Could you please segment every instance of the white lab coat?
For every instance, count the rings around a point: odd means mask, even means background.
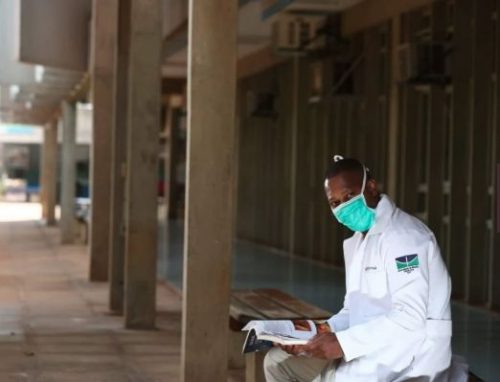
[[[419,220],[397,208],[387,196],[383,195],[376,209],[376,222],[363,239],[362,233],[356,233],[344,242],[344,252],[346,268],[346,294],[343,309],[329,320],[329,324],[336,333],[345,357],[336,369],[335,382],[377,381],[386,382],[404,381],[413,378],[418,381],[448,381],[447,373],[451,359],[451,323],[450,302],[451,282],[433,233]],[[399,269],[396,261],[399,257]]]

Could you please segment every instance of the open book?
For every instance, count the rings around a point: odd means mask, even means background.
[[[274,343],[285,345],[304,345],[313,337],[317,334],[316,323],[311,320],[298,320],[294,321],[288,320],[263,320],[261,321],[250,321],[241,331],[248,331],[246,339],[244,343],[242,353],[248,353],[258,351],[266,350],[272,347]]]

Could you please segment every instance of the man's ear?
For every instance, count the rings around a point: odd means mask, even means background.
[[[377,182],[373,179],[369,179],[366,184],[366,187],[370,194],[374,196],[378,195],[378,187]]]

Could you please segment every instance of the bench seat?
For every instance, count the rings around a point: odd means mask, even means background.
[[[277,289],[247,289],[245,290],[233,290],[231,294],[230,315],[231,342],[230,345],[229,364],[230,368],[234,368],[245,367],[245,376],[246,382],[265,382],[263,371],[263,361],[265,354],[261,353],[255,353],[247,354],[244,358],[241,352],[246,333],[240,331],[250,320],[313,319],[326,319],[330,317],[331,313],[323,309],[306,302]]]

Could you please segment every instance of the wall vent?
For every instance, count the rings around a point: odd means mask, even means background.
[[[399,81],[412,84],[448,84],[451,80],[447,66],[447,58],[448,54],[446,44],[435,42],[427,42],[423,43],[407,44],[400,47],[399,58]]]

